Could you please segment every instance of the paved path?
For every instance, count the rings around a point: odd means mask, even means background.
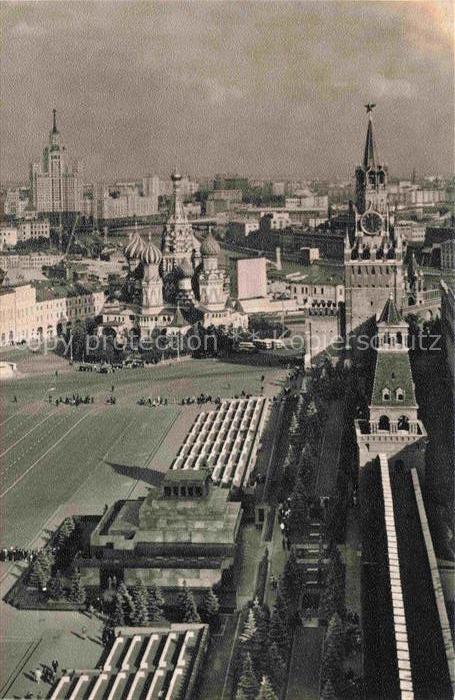
[[[320,497],[334,495],[336,488],[340,449],[344,425],[344,400],[338,400],[330,403],[328,417],[324,430],[317,475],[314,487],[314,495]]]
[[[320,670],[324,632],[322,627],[311,627],[298,627],[295,632],[293,643],[288,684],[285,696],[286,700],[319,700],[320,697],[319,692]]]
[[[346,540],[343,548],[346,567],[345,576],[345,592],[346,606],[358,614],[361,620],[361,545],[359,523],[359,512],[358,508],[349,507],[347,515]]]
[[[282,547],[282,537],[277,514],[276,513],[274,525],[272,540],[268,547],[269,551],[269,564],[268,577],[264,602],[271,608],[272,608],[276,598],[276,589],[272,588],[271,583],[272,575],[277,580],[279,579],[283,571],[283,569],[288,557],[289,552]]]

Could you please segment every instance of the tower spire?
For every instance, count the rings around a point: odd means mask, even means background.
[[[57,112],[55,108],[53,110],[53,126],[52,133],[58,133],[56,121],[56,116]]]
[[[368,116],[368,124],[365,148],[364,153],[363,165],[365,169],[376,167],[379,163],[373,129],[372,110],[376,105],[370,102],[365,105]]]

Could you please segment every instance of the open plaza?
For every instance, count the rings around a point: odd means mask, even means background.
[[[12,359],[17,365],[17,378],[2,382],[0,428],[2,432],[1,541],[5,549],[38,550],[64,518],[73,515],[99,515],[120,498],[129,499],[146,496],[150,489],[159,484],[165,472],[176,462],[183,440],[202,413],[216,409],[215,403],[182,405],[182,400],[199,395],[209,387],[212,395],[232,399],[242,393],[259,396],[259,405],[281,391],[287,375],[286,369],[207,360],[188,360],[138,369],[125,369],[109,375],[78,372],[76,367],[54,355],[45,356],[20,348],[2,352],[2,360]],[[34,687],[24,674],[31,672],[33,659],[45,649],[63,650],[75,641],[81,646],[80,666],[85,668],[87,652],[93,667],[97,664],[100,648],[96,643],[74,637],[84,626],[92,630],[95,640],[100,633],[100,624],[76,612],[57,612],[18,610],[1,601],[2,630],[1,648],[2,686],[9,686],[18,673],[17,688]],[[2,599],[24,566],[24,562],[12,562],[8,560],[0,562],[0,580]],[[93,397],[93,403],[74,405],[62,403],[56,406],[55,399],[76,394]],[[138,404],[140,396],[168,398],[168,404],[155,407]],[[115,406],[105,402],[113,393],[117,399]],[[14,682],[9,692],[16,693]]]

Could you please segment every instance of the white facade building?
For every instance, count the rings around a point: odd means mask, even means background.
[[[400,221],[396,221],[394,225],[395,232],[400,233],[404,241],[410,242],[421,243],[423,244],[425,240],[426,225],[412,220],[402,220]]]
[[[18,229],[17,240],[20,241],[35,240],[39,238],[45,238],[49,239],[50,235],[50,225],[48,219],[28,219],[30,220],[25,220],[18,223]]]
[[[20,187],[12,188],[7,190],[4,205],[4,212],[6,216],[11,216],[17,218],[21,218],[24,216],[29,204],[28,188]]]
[[[79,294],[72,296],[54,296],[51,290],[47,290],[46,298],[39,299],[36,289],[31,284],[10,288],[4,288],[0,290],[0,346],[47,337],[54,337],[57,333],[59,324],[63,325],[98,315],[104,305],[104,294],[101,290]],[[39,296],[43,296],[42,289]]]
[[[18,229],[14,226],[0,226],[0,250],[7,248],[15,247],[18,239]]]

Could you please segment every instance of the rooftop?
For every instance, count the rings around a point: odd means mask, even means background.
[[[393,325],[402,324],[404,321],[396,305],[392,295],[387,300],[379,318],[377,322],[380,323],[385,323]]]
[[[397,353],[397,352],[378,351],[376,358],[376,364],[374,376],[374,382],[371,400],[371,405],[416,406],[416,401],[414,385],[408,352]],[[382,396],[383,389],[387,387],[390,391],[390,399],[385,402]],[[404,391],[404,400],[398,400],[395,395],[395,391],[400,388]]]

